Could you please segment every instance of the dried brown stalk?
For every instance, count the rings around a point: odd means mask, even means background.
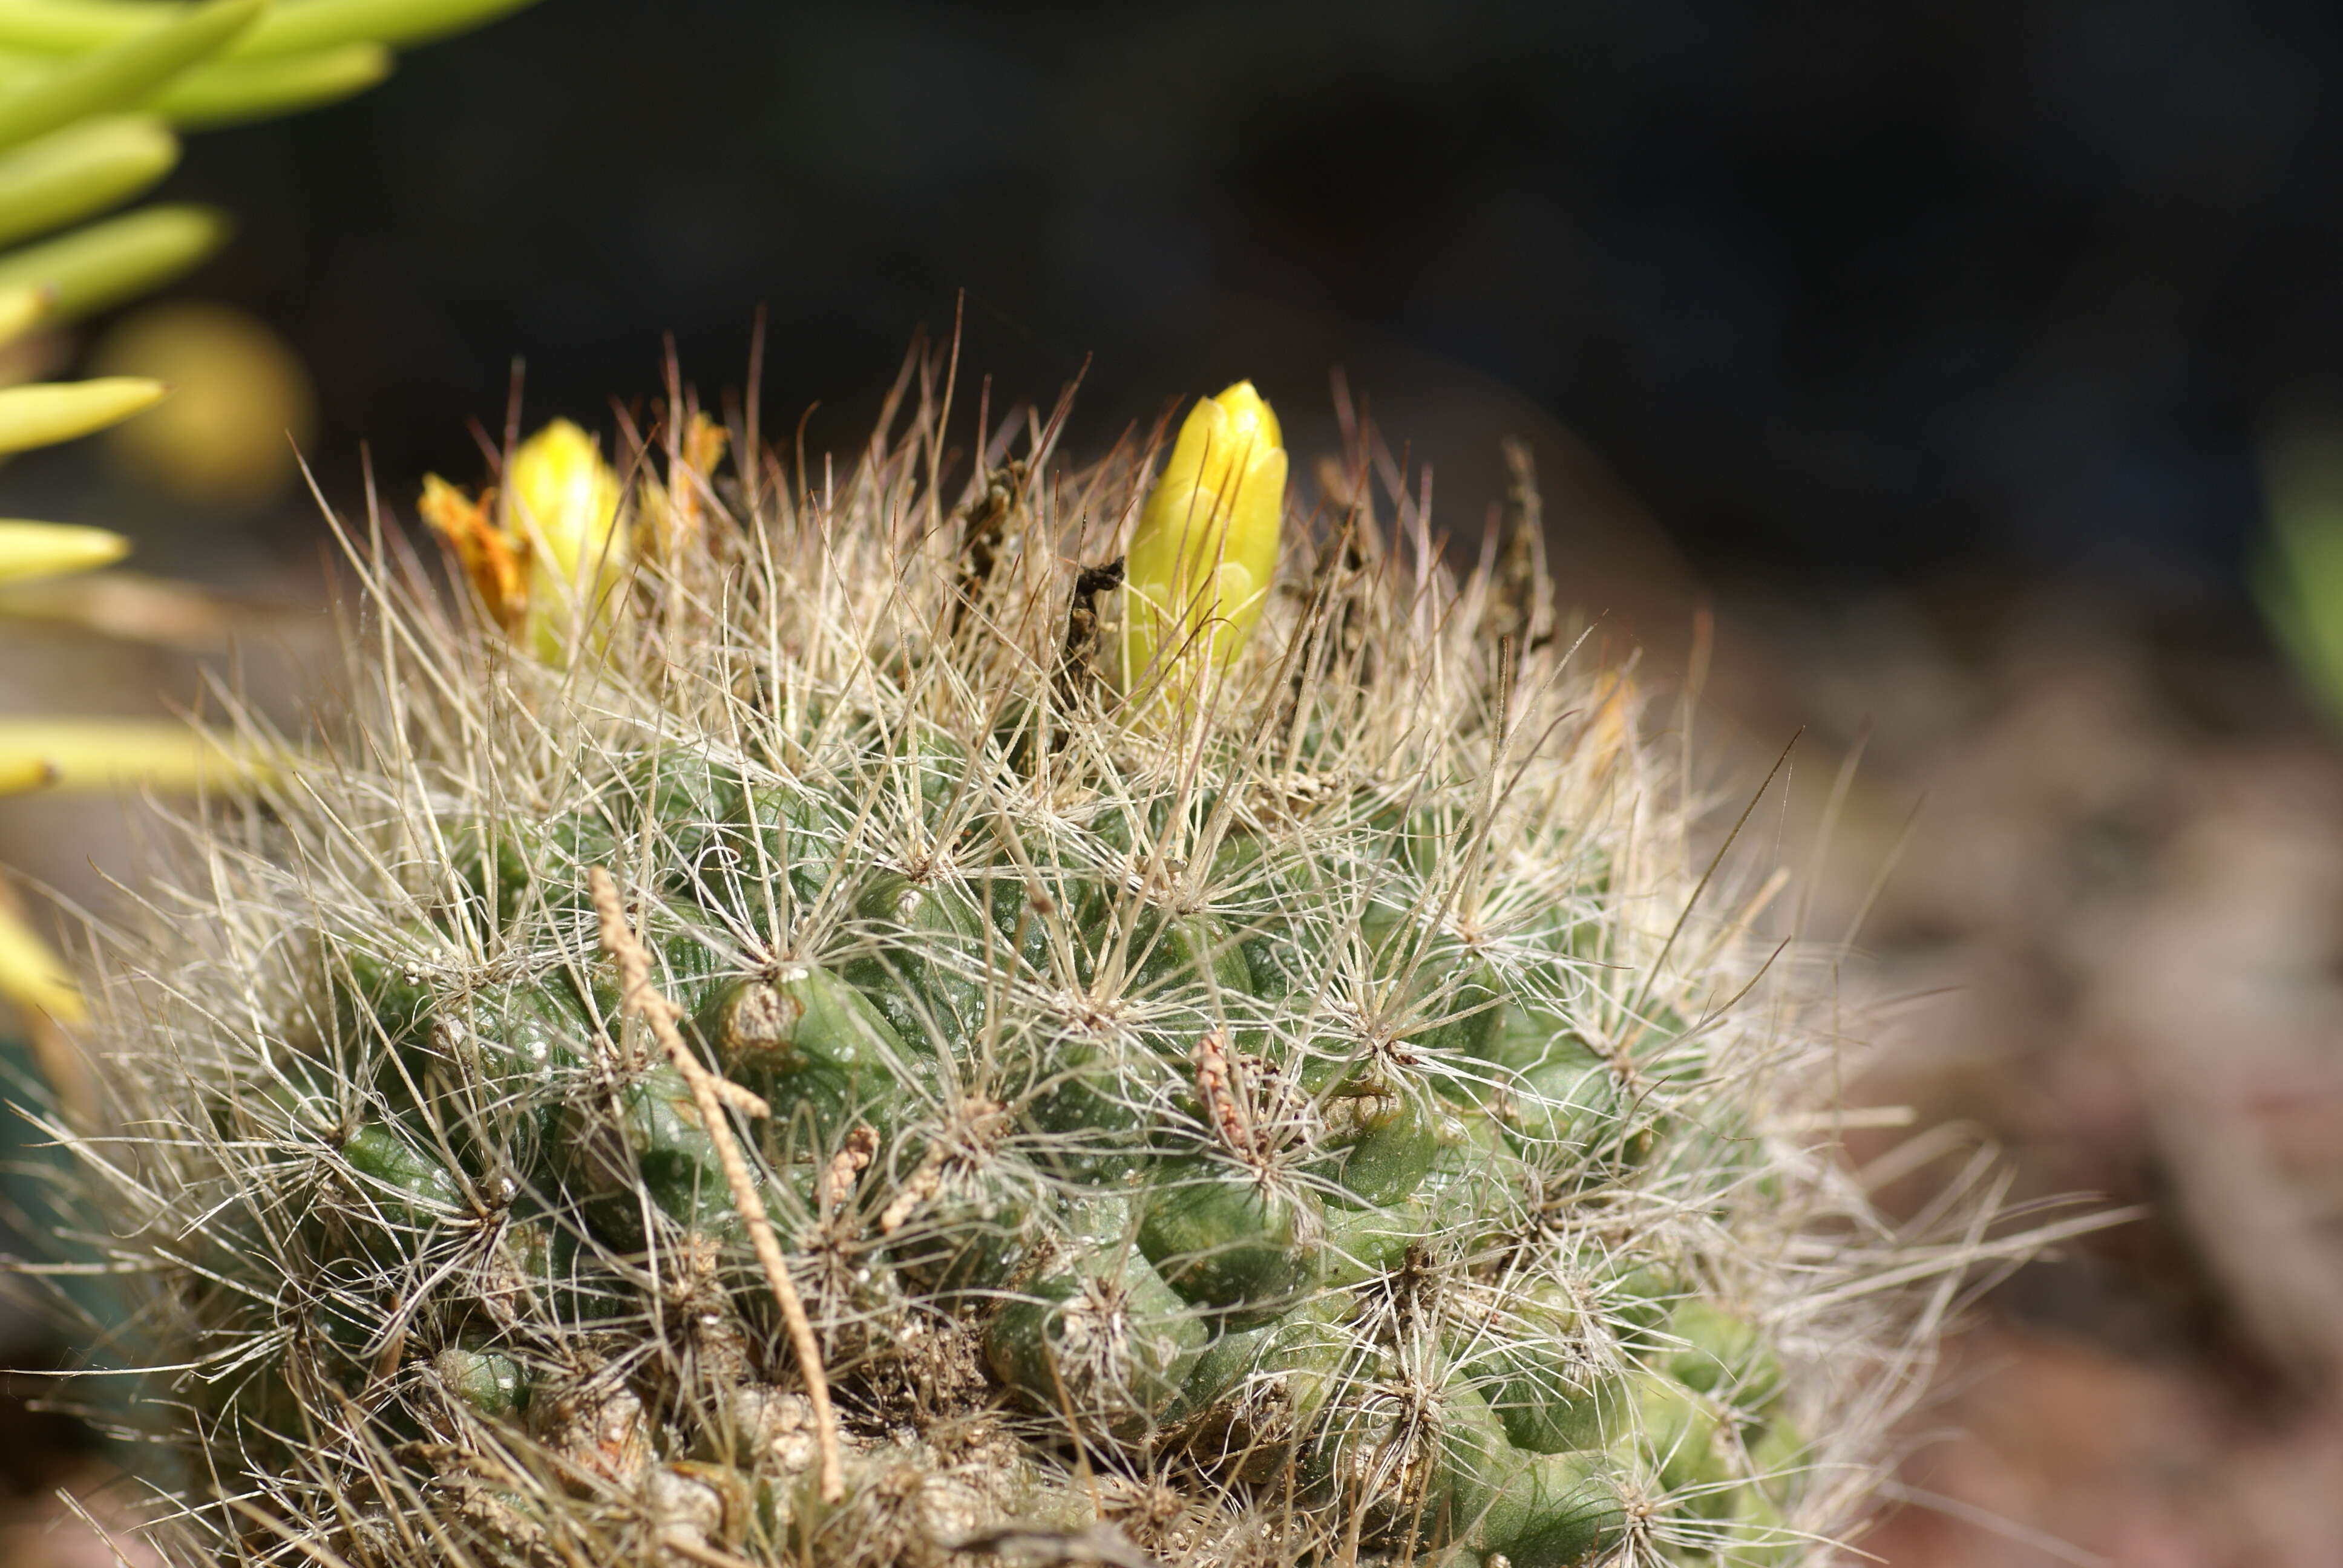
[[[628,927],[616,883],[606,868],[591,867],[588,876],[602,950],[619,965],[622,1005],[642,1017],[692,1092],[699,1114],[714,1143],[730,1191],[789,1331],[813,1410],[823,1499],[833,1503],[844,1498],[844,1485],[836,1418],[818,1343],[801,1300],[788,1271],[779,1241],[723,1109],[729,1102],[756,1116],[767,1113],[764,1102],[708,1069],[690,1050],[678,1028],[679,1010],[649,980],[649,956]]]

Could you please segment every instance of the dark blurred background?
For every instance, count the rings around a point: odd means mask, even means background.
[[[1848,1032],[1881,1046],[1855,1096],[2006,1151],[2021,1198],[2082,1190],[2147,1206],[2148,1217],[2023,1271],[1960,1339],[1888,1493],[1906,1503],[1865,1545],[1898,1568],[2108,1563],[2332,1566],[2343,1552],[2343,792],[2333,732],[2264,629],[2248,591],[2266,526],[2261,457],[2272,428],[2343,397],[2343,8],[2301,0],[1962,0],[1962,4],[1038,5],[549,0],[481,34],[420,51],[382,89],[322,114],[196,139],[169,191],[232,208],[243,237],[176,294],[256,314],[293,346],[317,385],[308,453],[337,507],[360,505],[360,446],[400,512],[428,468],[468,484],[486,466],[467,419],[501,430],[516,357],[526,362],[523,427],[563,413],[610,435],[609,399],[654,396],[669,333],[687,377],[713,396],[742,387],[756,312],[766,311],[765,435],[852,450],[917,333],[947,336],[964,298],[966,372],[1043,406],[1090,361],[1071,447],[1092,452],[1182,398],[1251,376],[1284,416],[1300,471],[1333,443],[1328,375],[1339,367],[1394,444],[1439,474],[1437,517],[1469,543],[1505,484],[1499,439],[1522,435],[1537,453],[1564,594],[1651,645],[1655,685],[1683,668],[1697,603],[1716,608],[1710,704],[1726,799],[1805,725],[1785,833],[1796,842],[1843,758],[1864,754],[1812,903],[1825,940],[1868,910],[1845,983]],[[325,537],[306,498],[196,503],[139,487],[93,443],[12,465],[12,508],[126,527],[146,569],[275,596],[308,624]],[[133,706],[192,687],[180,662],[85,638],[0,648],[19,706]],[[22,804],[0,858],[68,882],[94,835]],[[1930,1169],[1883,1194],[1917,1204]]]
[[[1704,568],[1788,579],[1903,578],[1978,563],[2235,588],[2258,517],[2255,429],[2282,402],[2331,388],[2343,356],[2343,125],[2337,113],[2343,13],[2314,0],[1965,0],[1960,4],[1169,4],[1151,5],[555,0],[480,35],[413,55],[387,87],[324,114],[198,139],[176,185],[241,214],[246,239],[187,290],[252,306],[290,336],[319,378],[325,423],[315,450],[339,474],[362,438],[399,488],[425,467],[478,470],[462,414],[500,423],[512,357],[527,359],[528,410],[592,416],[612,393],[649,388],[665,332],[704,386],[739,385],[754,310],[769,310],[769,407],[778,426],[820,398],[816,443],[850,444],[917,327],[944,331],[966,289],[970,364],[1044,399],[1092,353],[1090,433],[1243,373],[1288,403],[1321,404],[1330,362],[1390,397],[1367,370],[1426,357],[1491,380],[1574,430]]]

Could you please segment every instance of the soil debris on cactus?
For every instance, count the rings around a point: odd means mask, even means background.
[[[940,489],[950,396],[924,360],[859,460],[814,478],[679,407],[628,475],[569,476],[617,507],[592,606],[541,614],[486,502],[435,491],[462,552],[456,603],[410,553],[352,548],[361,588],[347,717],[279,773],[199,816],[96,984],[111,1128],[59,1129],[82,1157],[91,1241],[126,1295],[110,1356],[153,1366],[116,1417],[158,1445],[159,1539],[178,1561],[376,1564],[968,1564],[1016,1556],[1137,1563],[1757,1564],[1825,1560],[1860,1515],[1885,1431],[1926,1361],[1947,1279],[1985,1251],[1973,1214],[1932,1243],[1888,1233],[1827,1141],[1837,1049],[1795,957],[1752,935],[1753,900],[1707,863],[1704,802],[1644,737],[1638,686],[1555,630],[1542,556],[1513,542],[1460,576],[1403,487],[1386,528],[1355,451],[1346,493],[1305,514],[1250,447],[1241,504],[1185,508],[1272,581],[1206,573],[1152,538],[1147,635],[1125,638],[1127,536],[1183,512],[1147,483],[1163,441],[1071,467],[1042,423],[1019,462]],[[1251,440],[1280,439],[1249,385]],[[1188,453],[1187,484],[1236,471]],[[1131,667],[1069,671],[1144,643]]]

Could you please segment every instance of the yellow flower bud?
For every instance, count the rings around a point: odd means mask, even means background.
[[[529,598],[542,593],[552,601],[569,600],[588,610],[625,568],[628,543],[618,529],[618,480],[588,434],[568,419],[558,419],[522,442],[504,471],[504,527],[514,538],[529,541]]]
[[[1147,501],[1126,555],[1122,663],[1126,689],[1135,689],[1151,681],[1181,685],[1180,669],[1223,668],[1237,655],[1265,607],[1277,555],[1288,462],[1277,418],[1250,382],[1241,382],[1195,406],[1182,427],[1164,472]]]

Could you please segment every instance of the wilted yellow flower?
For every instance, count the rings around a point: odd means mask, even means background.
[[[1279,424],[1272,410],[1247,380],[1200,402],[1183,424],[1165,471],[1149,498],[1126,554],[1123,667],[1126,688],[1135,689],[1151,679],[1175,683],[1175,668],[1195,656],[1210,659],[1209,668],[1223,667],[1235,657],[1264,608],[1278,551],[1287,467]]]
[[[448,541],[491,614],[514,636],[525,635],[539,658],[558,663],[572,642],[572,629],[581,618],[598,628],[607,623],[632,553],[630,539],[618,525],[622,492],[617,475],[582,428],[567,420],[555,420],[521,445],[508,462],[504,492],[487,492],[478,500],[436,476],[427,476],[419,511],[427,524]]]

